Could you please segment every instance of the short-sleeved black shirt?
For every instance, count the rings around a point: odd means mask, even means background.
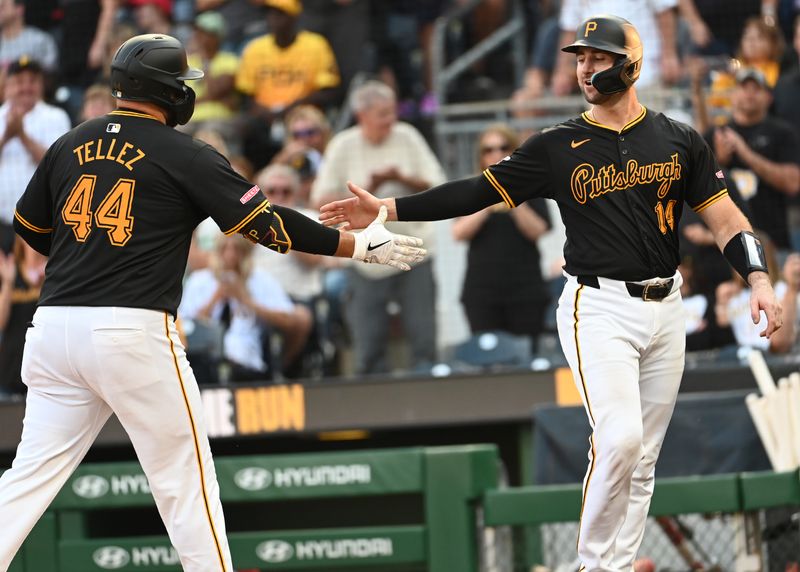
[[[673,276],[679,262],[679,241],[678,226],[684,202],[698,213],[727,195],[724,177],[707,144],[692,128],[643,107],[641,114],[619,132],[595,122],[585,113],[530,138],[509,157],[484,171],[484,176],[511,207],[536,196],[556,199],[566,229],[565,270],[572,275],[589,275],[631,281]]]
[[[764,231],[778,248],[791,249],[791,238],[789,229],[788,212],[789,196],[757,176],[735,153],[728,169],[731,177],[735,180],[742,198],[747,202],[751,215],[751,223],[756,230]],[[792,126],[784,121],[773,117],[766,117],[762,122],[751,126],[741,126],[732,121],[728,126],[739,134],[753,151],[773,162],[800,164],[800,149],[798,145],[797,136]],[[709,132],[706,137],[710,141],[714,132]]]
[[[537,244],[521,233],[509,210],[491,213],[478,231],[469,242],[466,273],[464,277],[463,292],[464,299],[477,299],[497,297],[512,301],[518,298],[546,298],[547,295],[540,266],[540,254]],[[534,199],[522,204],[517,208],[530,208],[550,226],[550,219],[547,203],[544,199]]]
[[[258,188],[235,173],[226,159],[208,145],[168,127],[148,115],[122,109],[80,125],[57,140],[47,152],[17,205],[15,216],[20,224],[35,232],[53,232],[50,253],[39,305],[135,307],[176,312],[182,292],[181,286],[193,229],[209,214],[226,234],[236,233],[259,216],[271,216],[271,207]]]

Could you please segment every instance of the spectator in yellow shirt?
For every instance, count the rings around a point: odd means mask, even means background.
[[[257,119],[251,123],[245,137],[245,154],[258,169],[266,164],[280,148],[279,136],[270,137],[270,126],[295,105],[310,104],[323,108],[335,102],[339,96],[340,76],[334,54],[327,40],[321,35],[297,29],[297,19],[302,10],[300,0],[265,0],[268,26],[272,33],[253,39],[244,49],[236,79],[236,89],[252,98],[251,114]]]
[[[231,121],[234,117],[238,98],[235,89],[235,77],[238,66],[238,58],[235,54],[219,49],[226,33],[226,24],[221,14],[213,11],[205,11],[195,18],[191,50],[188,59],[190,66],[205,71],[205,76],[194,84],[196,95],[195,111],[191,120],[185,127],[186,132],[194,133],[200,129],[213,129],[228,140],[233,134],[233,125]]]

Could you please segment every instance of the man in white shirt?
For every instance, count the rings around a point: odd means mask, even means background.
[[[24,56],[8,65],[4,92],[4,102],[0,109],[0,225],[10,227],[13,221],[16,202],[23,193],[39,162],[50,145],[72,127],[67,112],[43,102],[44,82],[42,66],[36,61]]]
[[[377,81],[368,81],[354,91],[350,102],[359,123],[335,135],[326,148],[322,165],[311,191],[311,203],[317,206],[349,195],[346,184],[350,180],[379,197],[402,196],[417,193],[445,180],[443,169],[421,134],[410,125],[397,121],[395,93],[386,85]],[[351,267],[348,277],[349,296],[345,309],[352,335],[356,374],[388,372],[387,353],[390,327],[387,305],[391,300],[400,304],[404,333],[409,343],[412,369],[434,362],[436,345],[435,292],[431,255],[434,248],[433,228],[430,223],[391,223],[392,231],[422,237],[428,251],[427,259],[402,275],[392,269],[376,271],[368,265],[358,264]]]

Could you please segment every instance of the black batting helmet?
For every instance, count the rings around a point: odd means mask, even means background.
[[[111,63],[111,86],[113,96],[123,100],[152,102],[167,111],[167,125],[186,124],[194,113],[195,92],[183,83],[184,81],[200,79],[204,75],[202,71],[188,67],[186,52],[179,40],[168,35],[154,34],[146,34],[130,38],[119,47]]]
[[[640,37],[634,26],[629,21],[616,16],[603,14],[589,18],[580,25],[576,32],[576,40],[571,44],[562,48],[562,51],[576,53],[581,47],[588,47],[612,53],[619,57],[611,68],[594,74],[591,79],[591,83],[600,93],[608,95],[624,91],[628,88],[639,78],[643,53]]]

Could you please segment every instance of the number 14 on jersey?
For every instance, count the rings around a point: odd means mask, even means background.
[[[94,213],[92,213],[91,206],[97,180],[96,175],[83,174],[72,189],[62,209],[62,218],[65,224],[71,227],[76,239],[80,242],[85,242],[92,230],[93,217],[97,227],[108,229],[108,236],[112,245],[119,246],[124,246],[132,236],[134,218],[130,215],[135,185],[135,181],[131,179],[120,178],[105,197]]]
[[[660,201],[656,203],[655,210],[658,221],[660,231],[664,234],[666,234],[668,229],[674,232],[674,208],[677,201],[675,200],[668,200],[666,206]]]

